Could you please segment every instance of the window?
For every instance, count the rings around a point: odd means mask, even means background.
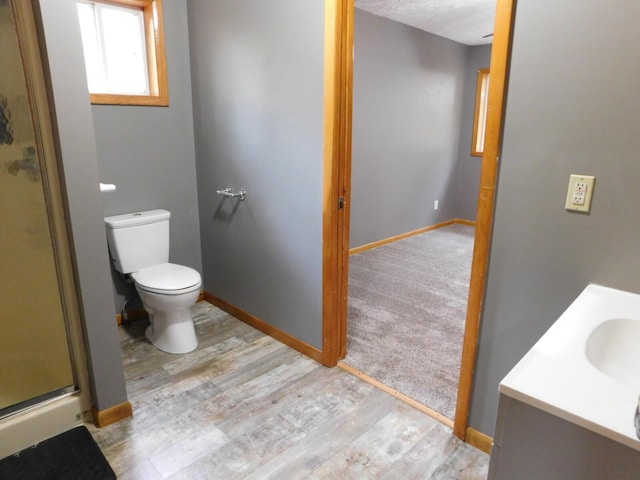
[[[482,156],[484,149],[484,145],[486,126],[487,113],[489,90],[489,82],[490,80],[489,69],[479,69],[477,77],[476,102],[474,120],[474,124],[472,140],[471,156]]]
[[[81,0],[77,3],[91,103],[97,104],[112,104],[168,106],[168,90],[164,43],[162,12],[162,0],[123,0],[97,1]]]

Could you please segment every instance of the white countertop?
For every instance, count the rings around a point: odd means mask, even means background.
[[[640,451],[640,442],[636,435],[633,420],[640,392],[630,386],[613,379],[596,369],[588,360],[585,353],[585,347],[589,334],[599,325],[607,320],[617,318],[640,318],[640,295],[596,285],[589,285],[501,382],[499,389],[502,394],[537,408]],[[640,369],[640,365],[630,365],[629,368]]]

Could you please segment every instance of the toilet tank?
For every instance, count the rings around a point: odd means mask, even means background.
[[[169,262],[169,227],[170,211],[158,209],[105,217],[105,222],[109,251],[116,270],[124,274],[136,272],[143,268]]]

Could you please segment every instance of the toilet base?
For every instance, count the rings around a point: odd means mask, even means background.
[[[151,323],[145,331],[145,336],[156,348],[167,353],[176,354],[181,354],[188,353],[196,349],[198,345],[194,324],[188,308],[182,311],[157,314],[149,314]]]

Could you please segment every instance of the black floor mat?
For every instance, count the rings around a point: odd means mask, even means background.
[[[0,479],[23,480],[106,480],[117,479],[115,474],[86,427],[79,426],[21,451],[4,459],[0,460]]]

